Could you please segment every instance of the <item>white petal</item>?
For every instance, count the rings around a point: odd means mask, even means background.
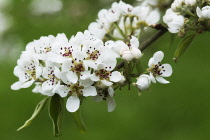
[[[92,99],[96,102],[101,102],[103,100],[104,96],[97,95],[98,96],[94,96]]]
[[[69,91],[69,88],[67,86],[61,85],[56,85],[52,92],[55,93],[59,94],[61,97],[66,97]]]
[[[149,67],[153,66],[151,65],[154,64],[154,58],[153,57],[151,58],[150,59],[148,63],[148,67]]]
[[[163,74],[161,75],[162,77],[168,77],[171,76],[172,73],[172,68],[170,64],[163,64],[162,67],[164,69],[161,72]],[[164,70],[164,71],[163,71]]]
[[[152,73],[150,71],[150,78],[153,83],[156,83],[156,81]]]
[[[43,91],[48,91],[53,89],[55,85],[49,80],[48,80],[44,82],[43,81],[42,88]]]
[[[111,86],[113,83],[106,80],[101,80],[102,84],[104,84],[106,86]]]
[[[116,71],[115,71],[111,73],[110,80],[114,82],[119,82],[121,80],[121,76],[122,76],[120,72]]]
[[[166,84],[170,83],[170,82],[159,76],[156,76],[156,80],[160,83],[162,84]]]
[[[111,97],[115,96],[114,95],[114,90],[111,86],[108,88],[108,92]]]
[[[156,52],[153,56],[154,60],[154,64],[158,64],[158,62],[161,62],[164,56],[164,53],[161,51]]]
[[[91,80],[94,81],[99,81],[100,80],[98,76],[97,77],[95,73],[93,73],[90,77]]]
[[[134,36],[133,35],[130,41],[132,47],[137,48],[139,47],[139,40]]]
[[[96,88],[93,86],[89,86],[91,87],[84,88],[83,92],[83,96],[87,97],[90,96],[96,96],[97,94]]]
[[[11,85],[11,89],[14,90],[19,90],[23,84],[23,82],[19,81],[15,82],[15,83]]]
[[[67,100],[66,107],[69,112],[74,112],[78,110],[80,105],[80,101],[78,97],[74,95],[70,96]]]
[[[40,91],[41,94],[49,96],[53,96],[55,93],[52,92],[52,90],[48,90],[44,91]]]
[[[154,10],[154,12],[153,10],[147,18],[146,21],[148,25],[152,25],[157,23],[158,22],[160,18],[160,14],[158,10]]]
[[[72,60],[67,60],[69,61],[65,61],[62,65],[62,71],[65,72],[70,70],[72,65],[73,65],[72,62]]]
[[[75,83],[73,84],[77,83],[78,79],[78,77],[74,72],[70,71],[66,74],[68,80],[73,83]]]
[[[108,107],[108,112],[111,112],[115,109],[116,105],[114,98],[113,98],[109,96],[109,97],[106,98],[107,100],[106,99]]]
[[[201,12],[201,10],[198,6],[196,9],[196,12],[199,18],[201,18],[202,17]]]
[[[54,69],[54,73],[56,77],[60,79],[61,75],[61,73],[59,69],[60,68],[55,67]]]
[[[86,53],[81,51],[74,51],[72,52],[73,58],[75,58],[77,62],[85,60],[83,59],[86,58]]]
[[[42,91],[41,87],[41,83],[35,83],[36,85],[34,89],[31,91],[34,93],[40,93],[41,89]]]
[[[137,48],[133,48],[131,51],[133,56],[134,56],[134,58],[138,59],[142,57],[142,55],[141,51]]]
[[[80,85],[85,86],[83,87],[88,87],[92,85],[92,84],[95,82],[90,79],[85,79],[87,80],[79,80]]]
[[[31,86],[34,82],[36,80],[33,80],[26,82],[20,87],[23,88],[27,88]]]
[[[42,72],[42,68],[40,66],[36,66],[36,78],[39,78],[41,76]]]
[[[81,80],[85,80],[89,78],[90,78],[90,71],[83,71],[85,72],[81,72],[80,80],[81,78]]]

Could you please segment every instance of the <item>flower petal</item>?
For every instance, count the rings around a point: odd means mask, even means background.
[[[155,83],[156,83],[156,81],[152,73],[150,71],[150,75],[149,75],[152,82]]]
[[[92,99],[96,102],[101,102],[103,100],[104,96],[97,95],[98,96],[94,96]]]
[[[156,76],[156,80],[160,83],[162,84],[166,84],[170,83],[170,82],[159,76]]]
[[[115,71],[113,72],[112,72],[110,77],[110,81],[117,82],[119,82],[121,80],[121,76],[122,76],[120,72],[116,71]]]
[[[70,71],[66,74],[67,79],[71,82],[75,84],[76,82],[77,84],[78,78],[78,77],[74,72]]]
[[[161,71],[162,75],[160,76],[164,77],[168,77],[171,76],[172,72],[172,68],[170,64],[163,64],[162,67],[163,69]]]
[[[156,52],[153,56],[154,60],[154,64],[158,64],[158,62],[161,62],[164,56],[164,53],[161,51]]]
[[[134,36],[133,35],[130,41],[132,47],[137,48],[139,47],[139,40]]]
[[[66,107],[69,112],[74,112],[78,110],[80,105],[80,101],[78,97],[74,95],[70,96],[67,100]]]
[[[113,98],[109,96],[108,98],[107,96],[107,99],[106,102],[107,100],[108,112],[111,112],[115,109],[116,105],[114,98]]]
[[[111,86],[108,88],[108,92],[111,97],[115,96],[114,95],[114,90]]]
[[[97,94],[96,88],[93,86],[88,87],[84,88],[83,92],[83,96],[87,97],[88,96],[96,96]]]
[[[14,90],[19,90],[23,84],[23,82],[19,81],[15,82],[15,83],[11,85],[11,89]]]
[[[36,80],[30,80],[32,81],[28,81],[24,83],[21,87],[22,88],[27,88],[31,86],[34,82]]]

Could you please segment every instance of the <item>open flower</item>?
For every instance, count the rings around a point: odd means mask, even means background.
[[[14,83],[11,87],[14,90],[19,90],[21,88],[28,88],[30,86],[41,76],[42,72],[42,68],[39,64],[38,58],[34,57],[33,53],[27,51],[23,51],[21,56],[17,63],[19,64],[14,68],[14,75],[18,77],[19,79],[19,81]]]
[[[162,77],[167,77],[171,76],[172,72],[172,68],[170,64],[161,64],[161,62],[164,56],[164,53],[161,51],[159,51],[155,53],[152,58],[151,57],[148,64],[149,68],[147,69],[150,73],[150,77],[152,82],[155,83],[156,83],[156,80],[161,83],[164,84],[166,84],[170,82],[166,80]]]
[[[93,97],[93,100],[97,102],[102,102],[100,101],[105,100],[107,102],[108,112],[111,112],[115,109],[116,105],[115,101],[113,97],[114,97],[114,91],[112,87],[108,87],[110,88],[103,89],[99,88],[97,90],[97,94],[98,92],[97,96]]]

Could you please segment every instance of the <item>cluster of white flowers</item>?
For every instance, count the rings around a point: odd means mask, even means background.
[[[98,102],[103,100],[107,100],[108,110],[109,112],[113,111],[116,106],[114,98],[114,87],[120,87],[131,83],[131,78],[138,77],[137,81],[134,85],[138,87],[140,91],[148,89],[153,81],[153,83],[157,82],[164,84],[170,83],[162,77],[169,77],[172,73],[172,67],[168,64],[161,64],[164,54],[160,51],[156,52],[153,57],[149,60],[148,69],[143,73],[139,73],[135,76],[131,76],[135,64],[143,55],[139,48],[139,41],[135,36],[135,32],[139,33],[150,25],[155,24],[159,19],[159,12],[156,10],[151,10],[147,5],[134,7],[121,1],[118,3],[113,3],[112,8],[108,10],[103,9],[99,13],[99,19],[95,22],[90,24],[89,29],[84,32],[85,33],[80,32],[68,39],[65,34],[59,34],[55,37],[51,35],[42,37],[28,44],[18,60],[17,65],[14,69],[14,75],[20,79],[10,87],[14,90],[18,90],[22,88],[27,88],[35,84],[33,92],[42,94],[48,96],[53,96],[54,94],[58,94],[63,98],[67,97],[66,107],[69,112],[74,112],[78,110],[83,99],[87,97],[92,96],[94,100]],[[122,62],[129,67],[132,65],[133,69],[124,67],[118,71],[116,69],[118,58],[123,60]],[[102,40],[107,35],[113,36],[119,40]],[[132,69],[128,73],[128,69]]]
[[[115,2],[113,3],[111,8],[107,10],[108,9],[103,9],[98,13],[98,17],[97,22],[92,22],[89,26],[88,28],[91,33],[97,37],[101,39],[103,39],[106,37],[112,37],[113,39],[120,40],[124,39],[131,36],[132,35],[138,37],[139,37],[141,32],[146,29],[148,28],[148,26],[156,24],[159,20],[160,18],[160,14],[158,10],[159,9],[153,9],[149,6],[147,5],[143,5],[135,7],[132,6],[121,1],[119,3]]]
[[[109,41],[105,43],[101,40],[91,35],[88,30],[83,33],[78,32],[76,36],[68,40],[65,34],[59,34],[55,37],[51,35],[41,38],[30,43],[26,47],[26,51],[23,51],[14,70],[14,74],[20,79],[10,87],[16,91],[21,88],[29,88],[34,82],[36,86],[33,90],[33,92],[41,92],[43,95],[52,96],[56,93],[63,97],[69,96],[66,107],[71,112],[75,112],[79,107],[81,97],[98,96],[103,99],[107,100],[109,112],[113,110],[115,105],[113,99],[114,92],[112,86],[117,83],[123,83],[125,79],[123,75],[119,72],[114,70],[117,63],[116,57],[117,58],[121,57],[129,62],[133,59],[139,59],[142,55],[140,50],[138,49],[139,43],[137,38],[133,37],[128,45],[121,41]]]
[[[202,31],[203,27],[203,20],[207,20],[210,19],[210,5],[209,0],[197,1],[199,0],[173,0],[175,1],[171,4],[171,8],[168,9],[163,17],[163,21],[168,25],[168,28],[169,32],[173,33],[184,32],[181,34],[185,34],[185,31],[190,30],[194,30],[196,29],[194,28],[199,29],[199,26]],[[210,27],[204,27],[207,29]],[[198,32],[203,32],[199,30],[198,30]]]

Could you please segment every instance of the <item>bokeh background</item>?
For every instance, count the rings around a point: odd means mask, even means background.
[[[81,134],[72,120],[70,114],[66,111],[64,115],[61,140],[75,139],[84,140],[126,140],[130,139],[135,140],[210,140],[210,72],[210,47],[209,42],[210,34],[207,33],[197,36],[193,43],[185,55],[176,63],[172,60],[174,51],[179,43],[180,39],[175,37],[172,42],[171,35],[167,33],[147,49],[144,54],[142,61],[146,68],[148,60],[157,50],[161,50],[165,52],[165,57],[164,62],[170,63],[173,67],[174,74],[168,79],[171,83],[167,85],[158,84],[152,84],[150,92],[145,92],[139,97],[137,93],[137,89],[133,88],[129,91],[125,88],[120,91],[116,91],[115,97],[117,105],[116,109],[110,113],[107,112],[107,107],[105,102],[98,103],[94,102],[89,98],[85,101],[82,107],[82,114],[89,131],[85,134]],[[42,113],[30,126],[19,132],[16,131],[31,115],[36,105],[43,97],[41,94],[35,94],[31,92],[31,88],[14,91],[10,90],[10,85],[18,80],[13,74],[13,69],[20,54],[24,49],[27,43],[39,38],[50,34],[54,35],[64,32],[69,38],[74,35],[79,31],[84,31],[88,26],[90,22],[95,21],[97,14],[100,9],[110,7],[112,0],[65,0],[58,2],[55,0],[48,0],[51,4],[47,6],[42,2],[45,0],[0,0],[0,102],[0,140],[49,140],[54,139],[52,132],[52,124],[47,112],[47,107]],[[133,3],[133,0],[127,0],[127,3]]]

